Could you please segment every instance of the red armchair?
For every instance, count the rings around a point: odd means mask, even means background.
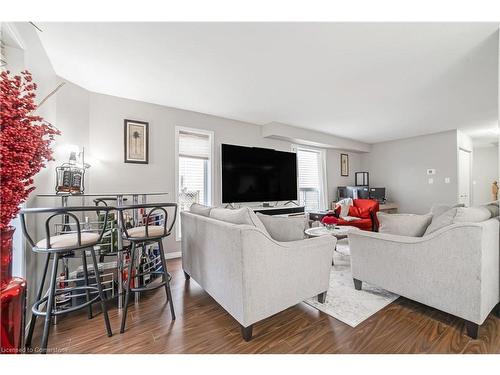
[[[347,225],[356,227],[363,230],[370,231],[378,231],[378,227],[379,225],[376,214],[379,210],[379,204],[377,201],[368,199],[353,199],[353,205],[349,209],[349,216],[357,217],[361,219],[357,220],[351,221],[346,221],[340,218],[336,219],[339,221],[335,225]],[[335,209],[335,216],[339,217],[338,216],[340,212],[340,208]]]

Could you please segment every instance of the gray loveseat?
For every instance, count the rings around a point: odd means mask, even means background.
[[[320,302],[324,301],[329,284],[330,267],[336,240],[332,237],[321,237],[303,240],[304,220],[289,218],[264,219],[265,226],[250,209],[233,210],[218,208],[210,209],[197,206],[198,210],[192,207],[191,212],[181,212],[182,232],[182,264],[187,278],[191,277],[241,324],[243,339],[251,340],[253,324],[282,311],[306,299],[317,295]]]
[[[361,289],[363,281],[373,284],[400,295],[459,317],[466,320],[467,334],[477,339],[479,327],[500,300],[499,216],[495,216],[476,222],[457,221],[458,213],[449,211],[443,215],[455,215],[450,224],[442,226],[446,217],[432,217],[435,230],[422,236],[415,236],[357,231],[349,234],[352,273],[356,289]],[[457,208],[464,218],[467,213],[468,208]],[[389,220],[398,220],[398,215],[393,215]],[[400,220],[407,220],[402,214]]]

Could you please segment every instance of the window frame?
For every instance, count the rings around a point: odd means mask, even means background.
[[[189,127],[181,126],[176,126],[175,130],[175,200],[178,204],[179,194],[179,140],[181,131],[208,136],[209,140],[209,156],[207,172],[207,200],[209,205],[213,205],[214,199],[214,136],[214,132],[209,130]],[[180,220],[180,210],[178,210],[175,233],[176,231],[176,241],[181,241]]]
[[[320,188],[319,197],[320,195],[319,204],[319,209],[320,211],[328,209],[328,196],[327,177],[326,154],[326,150],[321,148],[296,144],[292,144],[291,148],[292,152],[298,154],[299,150],[314,152],[318,153],[320,157],[320,161],[319,170],[320,174],[319,179]],[[300,183],[299,164],[299,160],[297,155],[297,196],[299,204],[303,205],[300,201]]]

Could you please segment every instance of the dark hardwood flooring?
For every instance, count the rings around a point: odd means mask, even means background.
[[[112,304],[109,312],[114,335],[110,339],[106,335],[102,316],[99,312],[92,320],[87,320],[86,310],[61,317],[58,325],[52,327],[49,343],[52,352],[61,353],[500,353],[500,319],[491,314],[480,329],[479,340],[472,340],[465,334],[464,321],[460,319],[401,297],[359,325],[353,328],[303,303],[299,304],[256,324],[252,341],[246,342],[242,340],[238,323],[205,292],[200,287],[194,280],[185,281],[180,259],[168,260],[169,271],[172,275],[172,290],[177,320],[172,323],[163,287],[141,297],[139,304],[130,306],[125,334],[119,334],[120,314]],[[40,341],[42,322],[38,321],[33,342],[34,348]],[[95,305],[94,310],[98,312],[99,307]]]

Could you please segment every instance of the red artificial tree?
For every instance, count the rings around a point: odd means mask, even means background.
[[[1,75],[0,105],[1,113],[0,125],[1,129],[0,140],[1,199],[2,203],[0,222],[0,230],[3,231],[7,229],[11,220],[16,216],[19,210],[19,205],[26,200],[28,196],[35,188],[33,184],[33,177],[44,167],[46,162],[52,159],[52,151],[50,146],[56,134],[60,134],[58,130],[38,116],[32,114],[37,107],[34,101],[36,88],[36,83],[32,82],[32,75],[27,71],[23,71],[21,76],[9,77],[9,72],[3,71]]]
[[[1,71],[0,92],[0,195],[1,200],[0,215],[0,260],[1,326],[0,347],[2,353],[17,353],[21,348],[24,326],[24,302],[26,290],[25,280],[12,276],[12,237],[15,229],[9,225],[11,221],[18,213],[21,205],[34,189],[33,178],[52,158],[51,143],[60,132],[41,117],[33,114],[37,107],[34,101],[37,87],[28,71],[23,71],[20,76],[11,77],[9,71]]]

